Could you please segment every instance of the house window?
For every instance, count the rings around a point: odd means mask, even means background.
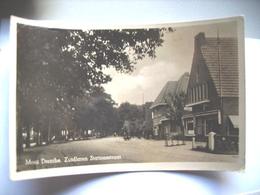
[[[189,130],[193,130],[193,121],[187,121],[187,128],[188,132]]]
[[[195,88],[193,86],[192,91],[192,102],[195,102]]]
[[[198,86],[196,86],[195,97],[196,95],[195,101],[198,101]]]
[[[191,104],[193,101],[193,88],[190,89],[191,97]]]
[[[192,98],[191,89],[189,89],[188,92],[188,103],[191,103],[192,102]]]
[[[208,99],[208,83],[205,83],[205,98]]]
[[[201,85],[199,85],[198,88],[198,100],[200,101],[202,99],[201,90]]]
[[[206,83],[202,83],[204,84],[198,85],[196,86],[190,89],[189,89],[188,94],[189,100],[188,98],[189,103],[192,103],[200,101],[207,99],[208,99],[208,84]]]
[[[190,92],[190,97],[191,95],[190,100],[192,104],[193,101],[193,92],[191,87]]]
[[[187,134],[190,135],[194,135],[193,120],[194,119],[187,119],[186,122],[186,126]]]
[[[188,95],[187,98],[188,96],[187,103],[190,103],[190,90],[188,88],[187,95]]]
[[[194,100],[193,88],[191,90],[191,101],[193,104]]]
[[[205,84],[202,84],[202,99],[204,100],[206,98],[205,93]]]

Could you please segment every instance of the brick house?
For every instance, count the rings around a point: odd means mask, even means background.
[[[180,133],[181,130],[180,127],[175,124],[169,115],[169,108],[170,110],[169,104],[174,96],[182,93],[186,94],[187,87],[189,78],[189,73],[186,73],[182,75],[178,81],[168,81],[164,87],[162,89],[150,108],[152,111],[153,130],[153,134],[155,138],[161,139],[165,138],[165,135],[171,132]]]
[[[238,44],[236,38],[226,37],[205,37],[205,34],[201,32],[195,36],[194,45],[194,51],[189,81],[187,91],[186,105],[184,106],[191,108],[191,113],[184,115],[182,118],[186,135],[195,135],[197,140],[206,141],[208,132],[214,132],[218,135],[223,136],[238,136],[238,132],[239,124],[238,126],[239,98],[239,77],[238,54]]]

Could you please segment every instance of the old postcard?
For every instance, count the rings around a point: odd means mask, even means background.
[[[35,21],[11,17],[11,37],[13,62],[10,94],[10,166],[11,178],[16,180],[43,177],[76,174],[104,172],[158,170],[240,170],[244,168],[245,160],[245,94],[243,17],[236,17],[203,21],[150,25],[128,26],[103,26],[71,25],[59,22]]]

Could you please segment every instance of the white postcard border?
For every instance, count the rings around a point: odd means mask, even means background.
[[[243,25],[244,27],[244,19],[242,16],[217,19],[212,19],[200,21],[184,22],[144,25],[139,24],[137,25],[119,25],[115,26],[107,25],[95,25],[91,24],[87,25],[77,24],[69,24],[64,21],[38,21],[25,19],[12,16],[10,24],[10,61],[11,65],[10,72],[10,82],[9,105],[9,140],[10,178],[13,180],[20,180],[38,178],[57,176],[82,174],[91,173],[123,172],[130,171],[166,171],[171,170],[215,171],[230,171],[243,170],[245,167],[245,83],[244,34]],[[17,33],[17,23],[42,27],[72,29],[114,29],[129,28],[127,29],[136,28],[167,27],[169,26],[182,27],[186,26],[212,24],[222,22],[234,21],[235,19],[238,24],[238,42],[239,70],[239,117],[240,121],[239,136],[239,160],[237,163],[215,162],[181,162],[159,163],[122,163],[95,165],[89,165],[69,167],[43,169],[17,172],[16,139],[16,88],[17,74],[16,70],[17,56],[16,50],[17,46],[16,31]]]

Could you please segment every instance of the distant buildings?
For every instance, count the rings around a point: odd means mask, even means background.
[[[214,132],[218,135],[227,136],[237,136],[238,134],[239,123],[238,119],[239,109],[239,78],[238,55],[238,47],[236,38],[231,38],[205,37],[205,33],[200,33],[195,36],[194,54],[193,57],[191,70],[187,90],[186,105],[184,106],[191,108],[192,111],[188,114],[182,116],[186,136],[187,135],[195,135],[197,140],[206,140],[207,136],[209,132]]]
[[[184,73],[178,81],[168,81],[159,94],[150,108],[152,111],[153,129],[153,133],[154,137],[160,139],[165,138],[165,135],[170,133],[171,132],[175,132],[176,134],[181,133],[181,127],[174,122],[173,117],[171,114],[171,107],[173,103],[173,101],[176,95],[186,94],[189,77],[189,73]]]

